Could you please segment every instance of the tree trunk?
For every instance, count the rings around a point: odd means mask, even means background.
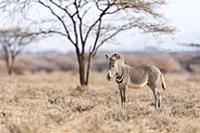
[[[89,53],[88,60],[87,68],[86,73],[86,82],[85,80],[87,86],[89,83],[90,69],[91,67],[93,54],[91,53]]]
[[[79,69],[79,73],[80,85],[83,86],[87,85],[85,81],[85,55],[81,54],[78,54],[77,52],[78,65]]]
[[[13,67],[11,62],[10,61],[9,55],[7,58],[6,56],[6,66],[8,75],[12,75],[13,71]]]
[[[14,65],[15,57],[9,54],[6,54],[6,64],[8,75],[12,75],[13,73],[13,69]]]
[[[8,68],[8,75],[12,75],[13,71],[13,70],[10,65]]]
[[[10,67],[10,75],[12,75],[14,66],[15,59],[15,55],[11,54],[11,58]]]
[[[5,57],[6,67],[8,75],[12,75],[12,68],[11,63],[11,59],[10,55],[8,51],[5,51]]]
[[[89,84],[89,79],[91,67],[93,57],[95,56],[93,52],[90,52],[87,59],[87,69],[86,67],[85,58],[85,54],[83,53],[77,53],[79,52],[76,53],[78,62],[79,74],[80,85],[83,86],[88,86]]]

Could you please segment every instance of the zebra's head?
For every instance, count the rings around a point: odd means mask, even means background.
[[[113,54],[110,56],[106,54],[105,57],[106,55],[106,60],[107,58],[109,62],[108,65],[108,69],[107,78],[110,82],[111,78],[112,78],[118,74],[119,74],[119,64],[125,63],[124,62],[124,60],[120,54],[114,53],[116,54]]]

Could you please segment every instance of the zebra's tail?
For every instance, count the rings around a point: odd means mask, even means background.
[[[163,90],[166,90],[167,89],[165,80],[163,74],[162,73],[160,74],[161,78],[162,86]]]

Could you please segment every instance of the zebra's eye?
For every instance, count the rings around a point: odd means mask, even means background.
[[[111,66],[114,67],[114,65]]]

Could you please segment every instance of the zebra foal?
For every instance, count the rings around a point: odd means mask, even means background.
[[[124,58],[122,55],[116,53],[109,56],[110,55],[106,55],[106,57],[109,61],[108,69],[107,78],[110,82],[111,78],[115,78],[115,80],[118,85],[119,90],[120,92],[122,107],[126,106],[125,105],[126,99],[126,90],[127,88],[131,88],[135,89],[137,88],[141,88],[147,85],[150,87],[153,93],[155,100],[155,108],[160,108],[161,106],[161,98],[160,94],[158,90],[158,86],[160,79],[162,83],[162,87],[165,91],[166,87],[166,84],[164,78],[162,74],[158,68],[152,65],[147,64],[143,65],[134,66],[130,66],[125,63]]]

